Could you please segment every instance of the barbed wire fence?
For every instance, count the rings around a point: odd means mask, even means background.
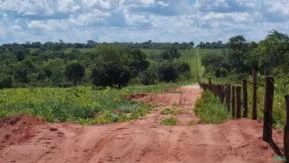
[[[259,81],[265,84],[261,83],[265,90],[264,94],[263,125],[263,140],[268,143],[277,155],[286,157],[287,162],[289,163],[289,97],[288,93],[289,89],[289,80],[283,84],[275,83],[275,79],[279,78],[272,76],[262,76],[253,71],[251,80],[246,79],[241,81],[235,80],[226,81],[225,80],[226,84],[214,84],[210,78],[208,83],[204,83],[200,82],[200,86],[205,90],[211,91],[214,95],[218,97],[222,103],[226,105],[227,109],[231,114],[233,119],[238,119],[242,117],[247,118],[248,116],[248,85],[251,85],[252,89],[252,114],[251,118],[254,120],[257,120],[258,89],[260,86]],[[284,141],[283,146],[284,148],[283,153],[274,141],[272,136],[273,120],[273,110],[274,94],[274,90],[279,95],[283,96],[285,101],[286,116],[286,120],[284,130]]]

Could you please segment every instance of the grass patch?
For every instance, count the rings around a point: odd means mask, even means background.
[[[211,92],[206,91],[206,92],[203,93],[202,98],[199,99],[196,104],[195,109],[196,115],[200,117],[201,121],[207,123],[220,123],[230,119],[230,117],[231,117],[226,108],[225,105],[221,104],[221,103],[218,98],[214,96]]]
[[[63,122],[67,121],[74,122],[78,122],[82,124],[93,124],[118,122],[136,119],[145,115],[152,109],[147,105],[140,103],[127,100],[126,96],[131,94],[145,92],[159,92],[176,86],[176,84],[159,84],[161,85],[145,86],[131,86],[121,89],[113,89],[109,88],[101,90],[95,90],[90,87],[59,88],[24,88],[6,89],[0,90],[0,117],[12,116],[22,114],[26,114],[34,116],[40,116],[49,122]]]
[[[182,110],[178,108],[167,108],[161,111],[161,115],[175,115],[183,113],[182,112]]]
[[[174,117],[171,117],[164,119],[161,121],[161,125],[172,126],[176,125],[176,119]]]

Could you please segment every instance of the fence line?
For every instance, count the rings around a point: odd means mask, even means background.
[[[237,119],[242,117],[246,118],[248,115],[248,83],[252,82],[245,80],[242,81],[242,88],[241,86],[226,84],[225,85],[219,84],[213,84],[210,78],[208,83],[200,83],[200,85],[204,90],[208,90],[212,92],[215,96],[219,97],[220,101],[221,102],[226,105],[228,112],[231,112],[232,119]],[[282,153],[280,149],[274,142],[272,136],[273,114],[272,114],[274,98],[274,89],[276,89],[274,86],[274,78],[266,76],[265,79],[265,92],[264,96],[265,98],[264,102],[263,133],[263,140],[267,142],[278,155],[286,157],[286,163],[289,163],[289,95],[285,97],[286,105],[286,124],[284,128],[284,152]],[[257,74],[254,70],[252,74],[253,78],[253,94],[252,101],[253,99],[252,108],[252,119],[257,121],[257,99],[258,101],[257,94]]]

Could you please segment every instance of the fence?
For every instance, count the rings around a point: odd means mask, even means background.
[[[208,90],[212,92],[215,96],[219,97],[220,101],[226,105],[227,109],[232,115],[232,119],[238,119],[242,117],[247,118],[248,116],[248,90],[247,86],[248,82],[247,80],[242,80],[242,86],[237,85],[223,84],[213,84],[210,78],[208,83],[200,83],[200,85],[204,90]],[[286,157],[286,163],[289,163],[289,95],[285,96],[286,106],[286,123],[284,129],[284,152],[282,153],[280,149],[274,142],[272,138],[272,127],[273,123],[272,112],[273,106],[274,88],[275,90],[274,83],[274,77],[265,77],[264,113],[263,122],[263,140],[269,144],[277,155]],[[252,119],[257,121],[257,80],[257,76],[256,72],[252,72],[253,80],[252,85],[253,83],[252,110]]]

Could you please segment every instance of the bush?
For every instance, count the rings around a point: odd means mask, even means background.
[[[6,77],[0,80],[0,89],[7,88],[12,88],[12,78],[10,77]]]
[[[75,87],[79,81],[80,82],[84,76],[85,74],[85,70],[84,66],[83,66],[79,63],[72,63],[68,65],[65,69],[65,75],[68,80],[72,82]]]
[[[158,74],[157,72],[159,80],[162,81],[168,82],[175,81],[177,80],[179,76],[178,71],[176,67],[173,63],[169,62],[163,62],[165,63],[161,63],[158,68]]]
[[[93,83],[96,87],[100,87],[107,86],[113,87],[120,88],[127,85],[131,77],[129,69],[127,66],[119,64],[120,63],[111,62],[108,62],[97,65],[93,70],[91,76]]]
[[[191,69],[189,64],[184,62],[176,62],[176,67],[178,71],[179,76],[182,78],[186,79],[190,79],[191,75]]]
[[[145,85],[149,85],[157,83],[156,82],[156,76],[153,72],[149,71],[146,71],[144,72],[140,75],[141,83]]]

